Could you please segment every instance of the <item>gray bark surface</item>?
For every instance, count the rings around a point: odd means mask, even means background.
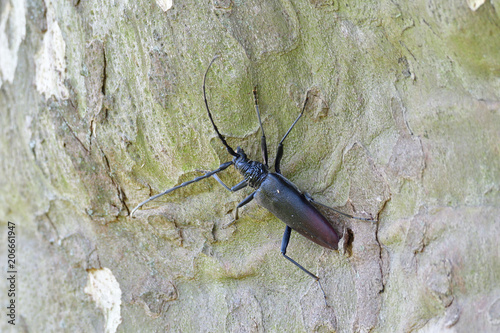
[[[0,2],[0,218],[3,236],[9,220],[16,223],[18,275],[16,327],[0,321],[0,331],[53,332],[494,332],[500,331],[500,10],[500,1],[417,1],[249,0],[173,1],[118,1],[7,0]],[[201,88],[204,71],[215,54],[221,55],[207,75],[207,95],[216,124],[232,147],[242,146],[249,157],[260,161],[260,131],[253,107],[252,87],[258,86],[260,107],[272,165],[278,142],[300,111],[307,91],[310,98],[305,114],[286,140],[281,169],[285,176],[318,201],[359,217],[376,216],[378,224],[350,219],[322,209],[342,237],[340,251],[327,250],[293,232],[287,254],[320,277],[327,299],[327,306],[317,283],[283,258],[279,251],[284,224],[254,202],[242,208],[238,222],[226,229],[236,205],[250,193],[250,188],[231,194],[210,178],[149,203],[130,218],[132,208],[152,195],[201,175],[200,170],[213,170],[231,158],[215,134],[205,111]],[[237,184],[242,178],[232,167],[219,176],[228,184]],[[0,278],[0,298],[6,305],[7,281]],[[3,245],[1,261],[6,272],[6,253]]]

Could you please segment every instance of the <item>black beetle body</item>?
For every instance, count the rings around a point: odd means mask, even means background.
[[[269,173],[256,191],[255,198],[258,204],[267,209],[288,226],[312,241],[320,245],[329,249],[338,249],[339,238],[332,226],[328,221],[306,198],[296,187],[296,186],[280,174],[274,173]]]
[[[254,197],[257,203],[268,210],[279,219],[292,229],[314,242],[329,249],[338,249],[339,237],[329,222],[308,200],[294,184],[279,173],[270,173],[266,165],[256,161],[252,161],[248,160],[243,150],[238,146],[236,151],[238,155],[233,160],[235,167],[245,178],[249,186],[257,189],[254,193]]]
[[[308,195],[303,193],[290,181],[280,174],[280,163],[283,153],[283,142],[304,112],[308,99],[307,95],[301,112],[279,143],[274,168],[276,172],[269,172],[266,139],[259,112],[256,90],[254,90],[255,107],[262,133],[261,142],[261,147],[264,163],[248,159],[242,148],[238,147],[235,152],[229,145],[219,131],[213,120],[206,97],[205,85],[206,77],[211,65],[217,57],[215,57],[208,67],[203,80],[203,92],[205,104],[209,118],[217,135],[228,151],[233,157],[232,161],[221,164],[218,169],[208,172],[201,176],[176,186],[152,197],[141,203],[132,211],[131,216],[139,208],[148,202],[182,187],[209,177],[214,177],[219,183],[232,192],[237,191],[249,186],[256,190],[237,205],[234,219],[229,225],[235,222],[238,218],[238,209],[255,199],[257,203],[268,210],[287,225],[286,227],[281,246],[281,252],[283,256],[319,282],[319,278],[286,255],[286,251],[292,229],[314,242],[328,249],[338,249],[339,236],[327,219],[320,213],[313,203],[326,207],[348,217],[362,220],[375,221],[367,218],[354,217],[317,202]],[[243,175],[244,180],[230,188],[218,178],[217,173],[222,171],[229,167],[232,164]]]

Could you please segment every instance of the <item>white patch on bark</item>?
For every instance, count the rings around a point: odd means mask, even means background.
[[[467,0],[467,3],[470,9],[474,11],[476,11],[480,6],[484,4],[485,0]]]
[[[114,333],[122,320],[120,315],[121,297],[122,293],[119,284],[110,269],[106,268],[102,268],[100,269],[92,269],[88,270],[88,281],[86,286],[84,292],[90,295],[98,308],[101,309],[104,314],[106,323],[105,332],[108,333]]]
[[[44,36],[42,46],[35,57],[36,73],[36,84],[37,90],[40,94],[44,94],[46,99],[54,96],[58,99],[67,99],[69,94],[67,89],[64,84],[66,68],[65,55],[66,44],[63,38],[61,30],[55,18],[55,9],[50,1],[47,5],[47,31]]]
[[[26,34],[26,30],[25,5],[24,1],[14,1],[12,2],[7,2],[4,7],[3,12],[0,13],[0,68],[0,87],[6,82],[13,83],[15,73],[17,66],[18,58],[17,54],[21,43],[24,39]]]
[[[156,0],[156,2],[161,9],[165,12],[170,9],[173,5],[173,0]]]

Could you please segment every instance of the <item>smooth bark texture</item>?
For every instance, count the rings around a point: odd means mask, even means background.
[[[435,332],[500,331],[500,1],[397,1],[267,0],[153,1],[7,0],[0,2],[0,217],[3,236],[9,220],[17,224],[19,285],[16,328],[1,319],[0,330],[19,329],[31,332],[136,332],[159,331],[186,332]],[[253,202],[241,210],[238,222],[225,230],[236,204],[249,194],[250,188],[231,194],[210,178],[149,203],[130,218],[130,209],[152,195],[212,170],[231,158],[214,133],[205,111],[201,88],[204,71],[215,54],[220,54],[207,76],[207,95],[217,126],[232,147],[241,146],[252,159],[260,159],[260,132],[253,105],[252,88],[256,85],[272,165],[279,140],[299,113],[307,91],[311,102],[286,141],[281,169],[285,176],[317,200],[357,216],[377,216],[378,224],[350,219],[320,208],[342,237],[340,251],[327,250],[293,232],[287,254],[320,278],[327,297],[327,307],[317,283],[283,258],[279,251],[284,224]],[[228,184],[235,185],[242,179],[231,167],[219,175]],[[0,300],[6,299],[7,281],[0,278]],[[1,263],[7,262],[3,246]]]

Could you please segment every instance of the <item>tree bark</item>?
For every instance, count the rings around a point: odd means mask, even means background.
[[[0,330],[110,332],[168,331],[179,332],[395,332],[468,331],[497,332],[500,328],[500,135],[500,1],[335,1],[331,0],[207,1],[117,1],[5,0],[0,5],[0,143],[1,165],[0,218],[5,236],[9,221],[16,224],[17,264],[16,327],[1,319]],[[260,131],[253,106],[252,88],[256,85],[272,166],[277,144],[300,111],[307,93],[310,98],[304,115],[287,138],[281,168],[283,175],[318,201],[358,217],[376,217],[377,223],[346,218],[326,209],[321,209],[342,237],[340,251],[327,250],[293,232],[287,254],[319,277],[326,296],[326,305],[319,284],[284,259],[279,251],[284,224],[254,202],[242,208],[238,222],[226,229],[236,205],[250,193],[250,188],[231,194],[210,177],[149,203],[130,217],[132,208],[152,195],[213,170],[231,158],[215,134],[207,116],[201,89],[204,71],[215,54],[220,55],[207,75],[207,98],[217,126],[232,147],[241,146],[252,160],[261,160]],[[242,177],[231,167],[219,175],[228,184],[238,184]],[[0,283],[2,304],[7,304],[8,280]]]

